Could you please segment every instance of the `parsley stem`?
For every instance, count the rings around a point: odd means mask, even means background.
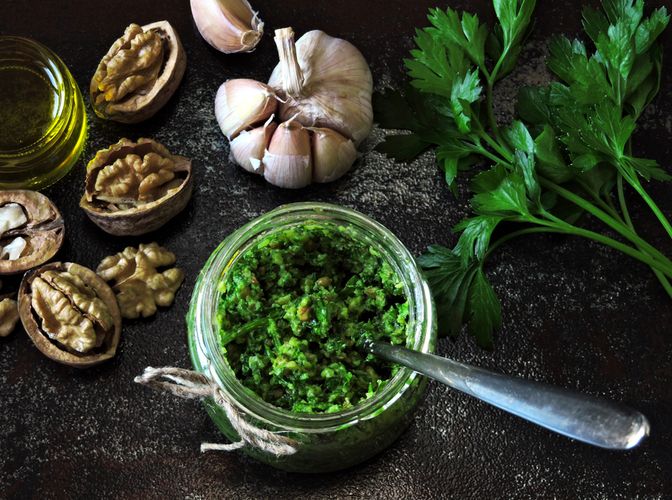
[[[577,177],[576,181],[583,189],[587,193],[590,195],[590,196],[600,208],[613,217],[618,220],[620,220],[620,215],[617,211],[613,204],[605,200],[593,189],[584,181]]]
[[[502,158],[498,160],[498,163],[502,163],[506,164],[510,166],[513,165],[513,157],[512,153],[502,146],[499,142],[495,140],[486,132],[480,127],[477,131],[478,137],[482,139],[494,150],[499,154]]]
[[[501,139],[498,125],[494,114],[493,93],[493,83],[488,77],[488,82],[486,86],[486,101],[487,113],[490,127],[494,136],[498,142],[501,142]]]
[[[478,148],[475,152],[491,160],[496,164],[507,164],[508,162],[502,158],[498,156],[497,156],[486,149],[479,143],[478,145],[479,149]]]
[[[619,203],[625,224],[629,227],[634,231],[634,227],[625,201],[623,185],[623,177],[619,171],[617,174],[617,191]]]
[[[629,211],[625,201],[623,190],[623,180],[620,171],[617,175],[617,190],[620,207],[622,214],[618,212],[611,200],[609,196],[606,201],[602,198],[584,182],[579,179],[576,180],[583,188],[595,201],[600,207],[617,221],[626,225],[632,233],[637,234],[629,214]],[[654,268],[652,270],[668,294],[672,299],[672,285],[666,277],[661,272]],[[642,247],[636,245],[640,250],[645,251]]]
[[[667,266],[672,270],[672,262],[663,254],[654,247],[640,237],[625,225],[586,200],[572,192],[540,176],[539,180],[540,184],[554,191],[564,198],[570,201],[590,213],[611,228],[630,241],[642,250]],[[553,217],[552,214],[547,214]]]
[[[672,266],[663,263],[655,259],[648,254],[627,245],[602,234],[572,225],[552,215],[547,213],[551,220],[544,220],[533,217],[528,221],[547,227],[556,228],[557,232],[585,237],[615,249],[646,264],[650,267],[654,268],[660,271],[668,277],[672,277]]]
[[[672,226],[669,221],[665,216],[657,205],[645,190],[636,176],[632,178],[625,178],[628,182],[637,192],[653,212],[670,237],[672,238]]]
[[[619,203],[623,217],[624,223],[636,234],[624,196],[623,181],[623,177],[619,171],[617,174],[617,191]],[[672,297],[672,285],[669,281],[659,270],[652,268],[654,274],[670,297]]]
[[[614,203],[610,194],[606,197],[606,199],[607,203],[613,213],[618,213],[618,211]]]
[[[493,251],[510,240],[520,236],[531,234],[546,233],[557,233],[561,231],[548,227],[533,227],[514,231],[503,236],[498,239],[492,243],[484,255],[483,260],[484,262]]]

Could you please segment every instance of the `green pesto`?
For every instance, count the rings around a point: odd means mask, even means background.
[[[237,259],[219,286],[221,294],[217,319],[222,350],[237,378],[248,388],[270,404],[299,413],[337,412],[353,406],[377,393],[399,368],[363,352],[357,346],[365,337],[405,345],[409,306],[402,282],[397,273],[375,248],[353,236],[351,229],[326,222],[310,222],[279,230],[263,237]]]

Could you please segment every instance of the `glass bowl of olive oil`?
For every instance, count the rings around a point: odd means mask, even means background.
[[[86,140],[86,114],[81,93],[74,79],[61,59],[44,45],[30,39],[13,36],[0,36],[0,189],[28,188],[38,190],[55,182],[68,173],[78,159]]]

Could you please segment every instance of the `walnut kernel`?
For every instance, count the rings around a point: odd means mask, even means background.
[[[97,268],[97,274],[107,281],[114,281],[113,289],[116,293],[122,317],[132,319],[151,316],[155,314],[158,306],[165,307],[171,305],[174,300],[176,292],[185,277],[183,271],[177,268],[171,268],[160,272],[156,269],[174,265],[175,261],[175,255],[156,243],[140,244],[138,249],[128,247],[118,254],[105,258]]]
[[[19,314],[16,301],[8,298],[0,300],[0,337],[8,336],[14,329],[19,319]]]

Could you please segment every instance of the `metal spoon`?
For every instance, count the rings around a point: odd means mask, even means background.
[[[592,397],[573,391],[519,378],[502,375],[454,361],[450,359],[384,343],[367,340],[364,344],[365,349],[378,357],[403,365],[417,372],[550,430],[589,444],[608,449],[629,449],[635,447],[649,434],[650,426],[646,417],[641,413],[622,405]]]

